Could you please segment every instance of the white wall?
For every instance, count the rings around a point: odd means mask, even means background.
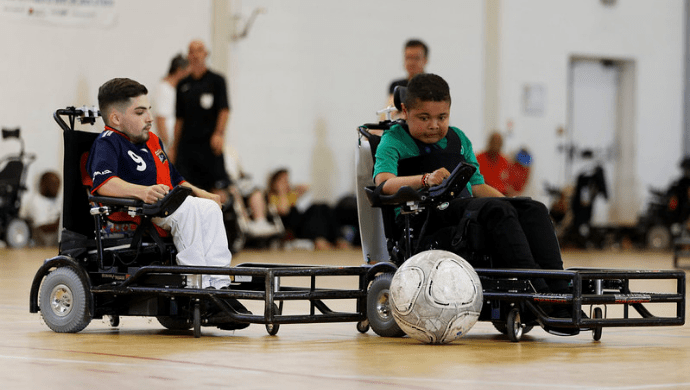
[[[453,94],[452,117],[456,125],[467,130],[470,135],[479,133],[482,121],[482,53],[483,3],[479,1],[445,1],[423,6],[417,1],[378,1],[360,0],[329,2],[314,0],[243,0],[240,11],[247,17],[255,7],[265,7],[268,13],[258,16],[247,39],[232,43],[230,52],[231,98],[233,107],[230,128],[230,142],[239,152],[243,165],[262,185],[269,171],[281,166],[289,166],[294,182],[311,182],[318,198],[333,199],[347,192],[354,192],[354,153],[357,125],[378,120],[375,112],[385,106],[389,81],[406,75],[401,62],[404,42],[411,37],[421,38],[431,47],[427,71],[440,74],[448,80]]]
[[[26,143],[26,151],[38,154],[37,160],[31,168],[28,184],[32,185],[45,169],[62,170],[62,142],[59,128],[52,119],[52,114],[56,109],[70,106],[97,105],[97,90],[102,83],[113,77],[130,77],[145,84],[152,92],[157,82],[167,71],[170,60],[177,52],[184,51],[192,38],[210,39],[210,27],[211,4],[209,0],[182,1],[154,0],[114,0],[109,10],[115,18],[113,24],[103,27],[97,25],[80,27],[32,20],[28,18],[14,19],[0,13],[0,95],[0,127],[20,127]],[[0,157],[18,150],[16,141],[0,141]],[[37,9],[51,1],[2,1],[0,8],[11,4],[30,5],[34,3]],[[101,121],[93,129],[102,130]]]
[[[231,0],[230,10],[248,16],[255,7],[265,7],[268,13],[258,16],[247,38],[229,43],[228,69],[218,69],[229,77],[232,110],[227,143],[238,151],[244,167],[261,185],[272,168],[288,166],[295,182],[312,182],[319,198],[333,199],[354,189],[353,153],[356,141],[356,125],[377,120],[374,112],[384,106],[389,81],[405,75],[402,66],[402,44],[410,37],[422,38],[431,48],[428,71],[440,74],[450,82],[453,101],[451,121],[473,138],[476,151],[485,148],[486,130],[484,114],[484,45],[485,3],[481,0],[439,0],[422,3],[410,0],[344,1],[293,0]],[[636,61],[636,106],[637,170],[641,197],[645,194],[647,185],[665,186],[677,174],[682,145],[684,0],[618,0],[614,7],[604,7],[600,0],[500,0],[499,5],[498,124],[514,123],[514,132],[505,147],[529,145],[535,155],[534,196],[543,199],[542,183],[547,180],[560,185],[563,157],[555,150],[560,140],[555,129],[567,125],[567,72],[570,56],[578,55]],[[61,167],[60,134],[51,117],[53,110],[70,105],[95,104],[98,85],[114,76],[130,76],[152,88],[167,69],[169,59],[193,38],[211,40],[212,1],[112,0],[116,23],[111,27],[68,27],[0,19],[0,126],[22,126],[28,150],[40,155],[32,171],[36,175],[47,167]],[[542,83],[546,90],[545,114],[539,118],[522,113],[522,89],[525,83]],[[0,158],[15,148],[10,142],[0,142]]]
[[[564,156],[557,151],[557,145],[565,139],[556,135],[556,128],[568,125],[568,66],[571,56],[619,59],[636,62],[634,130],[637,142],[636,153],[636,168],[639,200],[643,200],[650,185],[664,187],[680,173],[678,166],[682,154],[683,107],[684,0],[647,1],[643,0],[618,0],[613,7],[603,6],[600,0],[535,0],[503,1],[501,5],[500,95],[501,99],[499,124],[514,121],[514,135],[508,146],[529,145],[534,152],[536,189],[540,191],[544,180],[562,185]],[[547,97],[544,116],[539,117],[525,115],[522,110],[522,89],[525,83],[544,84]]]

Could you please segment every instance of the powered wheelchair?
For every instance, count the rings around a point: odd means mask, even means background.
[[[86,328],[93,319],[103,319],[112,326],[118,326],[122,316],[156,317],[163,327],[173,330],[192,330],[194,337],[201,337],[201,327],[216,327],[222,330],[242,329],[253,323],[264,324],[269,335],[275,335],[282,323],[355,322],[360,333],[369,330],[367,318],[367,287],[376,274],[394,269],[388,264],[348,267],[288,266],[269,264],[240,264],[232,268],[176,266],[176,249],[171,239],[153,225],[151,218],[169,215],[183,202],[189,191],[181,186],[174,188],[165,198],[154,204],[145,204],[138,200],[90,195],[84,183],[88,178],[84,167],[91,145],[99,134],[76,129],[77,125],[93,125],[100,114],[97,108],[69,108],[56,110],[53,117],[63,131],[64,147],[64,198],[62,228],[58,255],[45,260],[34,276],[30,291],[30,313],[40,313],[47,326],[57,333],[76,333]],[[229,287],[218,290],[201,288],[201,275],[228,275],[232,281]],[[355,279],[354,288],[342,289],[325,286],[322,280],[334,276]],[[263,311],[253,315],[238,300],[263,302]],[[337,311],[330,307],[334,301],[349,303],[353,310]],[[284,310],[285,302],[302,302],[301,309]],[[304,288],[305,278],[310,281]],[[124,216],[136,218],[115,218]]]
[[[469,220],[460,228],[463,241],[452,247],[459,248],[459,254],[474,266],[482,284],[484,302],[479,321],[490,321],[497,330],[516,342],[536,325],[559,335],[577,334],[581,330],[591,330],[594,341],[600,339],[603,327],[683,325],[685,321],[685,273],[677,271],[660,271],[574,268],[563,270],[498,269],[492,267],[492,260],[485,248],[481,229],[476,222]],[[357,166],[358,208],[362,233],[362,245],[364,260],[369,264],[387,262],[398,267],[410,257],[424,250],[435,249],[438,243],[424,224],[420,226],[411,225],[412,216],[425,213],[428,209],[439,206],[460,194],[476,168],[462,162],[441,185],[420,191],[404,186],[394,195],[381,194],[382,186],[375,186],[372,177],[376,149],[383,133],[400,121],[391,121],[390,111],[400,110],[405,91],[405,87],[396,87],[394,94],[394,106],[378,112],[387,114],[387,119],[378,123],[365,124],[358,127],[359,140],[356,161]],[[368,314],[371,328],[381,336],[393,337],[405,335],[393,319],[389,299],[389,287],[394,273],[377,274],[369,289]],[[567,294],[538,293],[530,281],[537,278],[566,280],[571,287],[571,292]],[[645,279],[667,279],[674,288],[669,292],[634,292],[631,286]],[[675,314],[666,316],[653,315],[646,307],[652,304],[657,306],[670,305]],[[552,305],[566,306],[571,316],[566,318],[552,316],[544,309]],[[396,223],[395,208],[399,208],[404,224]],[[589,308],[589,315],[583,312],[583,308]],[[566,328],[567,332],[554,331]]]
[[[12,129],[2,128],[2,139],[16,138],[20,143],[20,150],[19,154],[7,156],[0,161],[0,237],[6,242],[9,247],[22,248],[29,243],[31,233],[29,223],[20,217],[21,197],[27,189],[26,182],[28,167],[36,159],[34,154],[25,152],[23,140],[20,135],[20,128]]]

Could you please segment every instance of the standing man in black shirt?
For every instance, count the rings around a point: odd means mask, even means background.
[[[396,86],[401,86],[406,87],[409,81],[415,76],[422,73],[425,73],[425,67],[428,61],[428,56],[429,50],[427,45],[423,41],[416,39],[409,39],[404,46],[404,67],[407,73],[407,77],[394,80],[390,83],[389,87],[388,102],[387,106],[392,107],[394,104],[394,99],[393,94]],[[392,118],[397,119],[403,113],[395,112],[392,113]],[[380,119],[382,120],[386,118],[382,115]]]
[[[225,166],[223,151],[225,132],[230,110],[229,100],[225,80],[223,76],[208,69],[206,63],[208,52],[203,42],[197,40],[190,42],[188,56],[191,74],[178,83],[176,93],[176,118],[174,143],[168,155],[174,162],[179,172],[191,183],[203,189],[222,195],[230,182]]]
[[[406,42],[404,49],[404,67],[408,74],[406,78],[403,78],[392,81],[389,87],[389,93],[391,101],[395,86],[407,86],[408,81],[418,74],[425,73],[425,67],[428,61],[428,54],[429,50],[426,44],[420,40],[416,39],[411,39]]]

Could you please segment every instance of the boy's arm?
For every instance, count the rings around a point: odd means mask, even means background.
[[[396,176],[388,172],[382,172],[378,174],[375,179],[375,183],[377,186],[385,182],[383,189],[383,194],[393,194],[399,190],[402,186],[408,186],[416,190],[424,187],[423,176],[428,175],[426,179],[426,186],[429,187],[441,184],[444,179],[450,175],[449,171],[445,168],[440,168],[430,173],[421,175],[405,176]]]
[[[139,185],[127,182],[117,177],[113,177],[98,188],[97,193],[102,196],[129,198],[133,198],[141,200],[149,204],[155,203],[164,197],[170,190],[169,186],[162,184],[158,184],[150,186]],[[220,207],[220,196],[215,194],[210,193],[195,186],[187,182],[182,182],[181,185],[192,189],[192,194],[197,197],[210,199],[216,202]]]
[[[129,198],[133,198],[138,199],[150,204],[154,203],[161,199],[169,192],[170,188],[166,185],[162,184],[158,184],[151,186],[146,186],[129,183],[118,177],[111,177],[97,189],[97,193],[102,196]]]
[[[472,185],[472,192],[473,196],[480,198],[485,197],[504,197],[504,195],[500,192],[494,188],[487,184],[483,183],[484,184]]]

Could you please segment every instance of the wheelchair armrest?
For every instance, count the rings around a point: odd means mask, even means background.
[[[192,192],[190,188],[182,186],[177,186],[170,191],[164,198],[153,204],[147,204],[142,201],[137,199],[116,197],[98,196],[89,195],[88,200],[105,206],[114,206],[138,209],[135,212],[143,215],[165,217],[173,213]]]
[[[104,196],[97,196],[89,195],[88,198],[89,202],[98,203],[107,206],[135,207],[142,207],[144,203],[143,201],[137,199],[129,198],[112,197]]]
[[[365,192],[372,207],[391,206],[396,206],[404,204],[411,201],[414,202],[420,202],[425,200],[426,196],[410,187],[406,186],[401,187],[395,194],[387,195],[382,194],[383,183],[378,186],[369,186],[365,187]]]

